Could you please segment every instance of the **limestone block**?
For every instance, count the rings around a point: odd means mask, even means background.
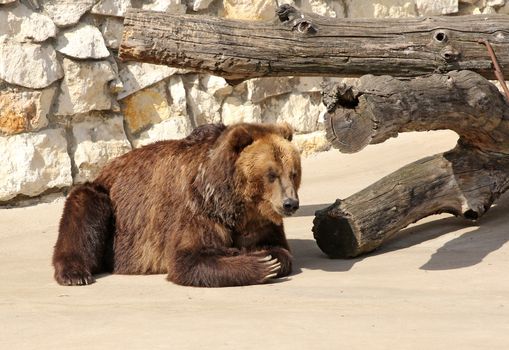
[[[280,77],[274,78],[270,77],[268,78],[259,78],[251,79],[245,82],[247,89],[247,99],[255,103],[259,103],[266,99],[270,97],[276,96],[288,93],[292,91],[295,82],[296,82],[295,78],[287,77]]]
[[[95,4],[91,9],[91,13],[95,14],[112,16],[123,17],[129,7],[132,7],[132,0],[101,0]]]
[[[96,1],[97,0],[39,0],[39,3],[42,9],[53,21],[57,26],[61,27],[73,25],[77,23],[83,14],[90,10]]]
[[[487,6],[482,10],[482,14],[496,14],[497,12],[496,8],[491,6]]]
[[[81,122],[73,124],[72,128],[73,140],[72,152],[77,171],[74,178],[74,183],[82,183],[88,180],[93,180],[105,164],[109,161],[131,150],[131,146],[124,131],[122,116],[118,115],[110,118],[92,117],[87,117]]]
[[[201,125],[207,123],[217,123],[221,121],[221,113],[220,113],[223,97],[214,95],[202,90],[202,89],[197,78],[191,86],[186,88],[187,100],[188,105],[194,119],[195,125]]]
[[[162,65],[158,65],[146,63],[130,62],[124,64],[120,64],[119,76],[124,85],[124,89],[118,93],[117,99],[122,99],[138,91],[156,83],[174,74],[183,72],[183,70]]]
[[[308,156],[314,153],[319,152],[326,151],[330,149],[331,145],[326,138],[325,131],[317,131],[312,133],[304,134],[300,134],[294,135],[292,142],[296,145],[300,152],[302,156]]]
[[[262,103],[262,111],[264,111],[262,118],[264,122],[287,122],[292,125],[295,131],[301,133],[306,133],[316,131],[319,127],[319,119],[321,114],[325,108],[321,102],[320,94],[303,94],[293,93],[281,98],[273,98]]]
[[[214,0],[191,0],[189,5],[193,11],[198,11],[202,10],[207,9],[212,2]]]
[[[58,35],[55,48],[58,51],[68,56],[76,58],[84,59],[88,58],[99,59],[108,57],[110,54],[106,46],[102,35],[98,28],[89,24],[81,23],[76,26],[61,31]]]
[[[335,13],[336,14],[336,18],[344,18],[347,16],[345,6],[343,2],[344,1],[332,1],[330,5]]]
[[[252,20],[266,20],[273,19],[277,5],[275,0],[223,0],[224,12],[224,17],[229,19]]]
[[[121,41],[123,28],[123,21],[121,18],[113,17],[106,17],[100,26],[100,29],[103,36],[106,46],[113,49],[118,49]]]
[[[236,97],[231,96],[226,98],[223,103],[222,108],[222,122],[227,125],[243,122],[250,122],[250,123],[262,121],[261,114],[262,116],[260,105],[254,104],[250,101],[243,103],[243,101]]]
[[[10,136],[0,137],[0,165],[0,202],[10,200],[18,195],[35,196],[40,194],[49,189],[67,187],[72,185],[71,162],[67,152],[67,143],[62,129],[47,129],[36,133],[26,133]]]
[[[133,141],[133,147],[138,148],[148,144],[163,140],[181,139],[187,136],[192,131],[192,127],[188,118],[183,116],[174,116],[157,124],[152,125],[150,128],[140,133]]]
[[[115,78],[115,74],[111,64],[107,61],[74,61],[70,59],[64,58],[63,65],[65,72],[65,76],[60,87],[60,93],[58,97],[56,115],[71,115],[81,113],[86,113],[93,110],[107,110],[111,108],[112,104],[112,97],[109,90],[109,82]]]
[[[12,39],[21,42],[41,42],[56,35],[57,29],[51,18],[39,13],[33,11],[19,2],[14,8],[10,7],[0,7],[0,36],[8,36]]]
[[[325,78],[321,77],[298,77],[300,78],[295,78],[294,81],[293,90],[299,92],[318,92],[322,91],[322,85],[326,80]]]
[[[369,0],[345,0],[346,5],[349,10],[348,15],[352,18],[381,18],[390,17],[395,18],[416,16],[417,14],[415,10],[416,6],[414,0],[375,0],[377,1]]]
[[[175,116],[187,116],[187,105],[186,92],[182,77],[178,75],[174,75],[169,78],[168,86],[168,90],[170,94],[171,102],[170,108],[172,117]]]
[[[115,59],[114,55],[110,55],[107,59],[107,60],[110,64],[115,76],[115,78],[108,83],[108,85],[110,92],[116,95],[117,94],[124,89],[124,86],[122,81],[120,80],[119,75],[119,71],[118,67],[117,62]],[[114,99],[112,104],[116,105],[118,104],[116,100],[117,99]]]
[[[302,0],[300,9],[306,12],[312,12],[324,16],[336,18],[344,18],[345,16],[344,9],[342,3],[337,1],[317,0]]]
[[[443,15],[457,13],[458,11],[458,0],[432,0],[434,1],[426,0],[415,0],[416,5],[418,14],[428,16]]]
[[[55,87],[50,87],[42,90],[27,91],[16,89],[8,91],[0,91],[0,132],[9,135],[40,129],[48,125],[47,115],[49,111],[56,89]]]
[[[247,94],[247,81],[242,81],[244,82],[238,83],[238,84],[233,86],[233,94],[236,95],[242,95]]]
[[[172,110],[167,95],[165,82],[161,82],[157,84],[139,91],[127,97],[121,101],[122,112],[123,112],[128,128],[131,133],[136,133],[140,131],[151,124],[155,124],[170,118],[172,115]]]
[[[226,96],[232,93],[233,88],[224,78],[216,76],[210,75],[206,75],[200,79],[201,84],[207,93],[211,94],[215,96]]]
[[[486,6],[497,7],[504,6],[506,1],[504,0],[486,0]]]
[[[5,37],[0,37],[0,79],[9,83],[29,88],[40,89],[48,86],[63,76],[62,68],[57,59],[55,50],[51,44],[46,44],[20,43]]]
[[[167,12],[173,14],[185,14],[187,7],[186,3],[182,4],[182,0],[150,0],[146,1],[145,0],[141,6],[142,9],[161,12]]]

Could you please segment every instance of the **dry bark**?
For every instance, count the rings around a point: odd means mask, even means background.
[[[278,8],[274,21],[262,22],[238,21],[198,15],[175,15],[130,8],[125,18],[124,31],[119,53],[122,59],[161,64],[219,75],[229,79],[243,79],[266,76],[358,76],[369,74],[413,77],[438,72],[465,69],[475,71],[487,78],[494,79],[491,61],[485,46],[479,45],[478,40],[486,40],[492,44],[506,75],[509,75],[509,16],[489,15],[450,17],[428,17],[399,19],[336,19],[300,12],[287,4]]]
[[[363,190],[316,213],[313,230],[315,238],[321,249],[331,257],[353,257],[373,250],[405,226],[429,215],[446,212],[476,221],[509,186],[509,105],[493,84],[474,72],[462,71],[403,81],[387,76],[363,76],[357,86],[331,85],[324,91],[324,101],[328,109],[326,125],[328,139],[342,152],[357,152],[368,144],[380,143],[400,132],[446,129],[454,130],[460,137],[457,145],[453,150],[417,161],[402,168]]]

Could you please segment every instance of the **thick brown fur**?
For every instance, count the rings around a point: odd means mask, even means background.
[[[124,274],[147,274],[166,273],[169,280],[182,285],[215,287],[256,284],[266,282],[269,278],[287,276],[291,271],[292,259],[284,231],[282,218],[298,209],[297,191],[300,185],[301,171],[299,154],[291,143],[292,131],[288,125],[256,124],[239,124],[227,127],[219,124],[198,127],[185,139],[158,142],[130,152],[114,160],[105,167],[95,181],[75,187],[70,193],[65,204],[53,257],[56,282],[65,285],[80,285],[94,282],[93,274],[104,272]]]

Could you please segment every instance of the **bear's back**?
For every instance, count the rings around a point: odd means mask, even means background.
[[[192,203],[190,199],[192,182],[208,154],[208,150],[214,147],[215,142],[225,129],[224,125],[205,125],[197,128],[185,139],[160,141],[129,152],[107,164],[94,182],[104,187],[109,193],[115,215],[115,262],[114,271],[120,273],[151,273],[164,271],[165,267],[161,265],[164,258],[164,233],[176,230],[175,225],[182,220],[185,203]],[[149,257],[160,257],[160,262],[146,258],[143,248],[151,252]],[[161,213],[168,213],[167,208],[176,208],[170,212],[170,217],[161,218]]]
[[[101,171],[94,182],[102,185],[108,192],[115,184],[119,185],[125,181],[130,182],[135,179],[144,181],[150,178],[150,174],[154,173],[154,167],[160,164],[172,163],[173,164],[181,158],[199,158],[204,152],[203,151],[211,147],[226,128],[224,124],[206,124],[196,128],[185,138],[177,140],[168,140],[156,142],[131,151],[109,162]],[[170,170],[174,167],[169,166]]]

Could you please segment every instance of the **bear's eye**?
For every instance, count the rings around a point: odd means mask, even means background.
[[[297,173],[295,172],[291,172],[290,175],[291,179],[294,180],[295,180],[296,176],[297,178]]]
[[[269,173],[267,175],[268,180],[272,183],[273,182],[277,179],[277,174],[275,172],[271,171],[269,171]]]

